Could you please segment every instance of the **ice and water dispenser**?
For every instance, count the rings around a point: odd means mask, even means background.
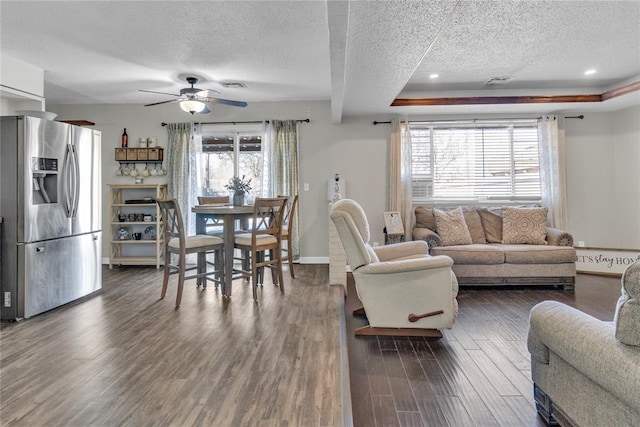
[[[58,159],[52,158],[32,157],[32,177],[33,195],[32,204],[39,204],[58,203]]]

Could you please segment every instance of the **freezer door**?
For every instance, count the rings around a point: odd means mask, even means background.
[[[102,229],[101,218],[101,204],[102,200],[101,185],[101,161],[100,132],[86,128],[74,126],[72,130],[73,148],[73,160],[71,173],[75,175],[76,186],[73,193],[72,214],[72,234],[79,234],[98,231]]]
[[[101,233],[93,233],[48,241],[23,245],[19,262],[24,278],[23,298],[17,298],[24,305],[18,309],[18,317],[27,318],[75,300],[100,289],[102,285],[102,273],[100,260],[101,246]]]
[[[24,125],[19,133],[18,143],[18,176],[22,177],[17,181],[18,242],[31,242],[67,236],[72,234],[69,210],[66,168],[65,167],[69,160],[69,153],[71,125],[25,116],[22,118]],[[48,162],[49,170],[41,172],[46,166],[38,162]],[[55,169],[51,166],[55,163]]]

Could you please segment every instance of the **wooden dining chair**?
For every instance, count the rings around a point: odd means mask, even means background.
[[[285,209],[285,213],[283,219],[282,241],[286,241],[286,248],[282,246],[283,257],[282,262],[288,262],[290,276],[295,279],[293,263],[293,250],[292,246],[293,236],[293,225],[296,218],[296,211],[298,200],[298,195],[288,197]],[[280,197],[287,197],[285,196],[277,196]]]
[[[176,302],[176,307],[180,306],[184,284],[185,280],[197,278],[197,287],[201,285],[206,288],[207,280],[213,281],[216,285],[223,283],[223,239],[214,236],[204,235],[186,236],[182,215],[178,203],[174,198],[170,200],[158,200],[157,203],[161,211],[164,230],[164,275],[161,295],[161,299],[165,298],[170,274],[179,274]],[[186,267],[186,254],[197,254],[197,265],[192,267]],[[207,254],[214,254],[214,270],[209,270],[207,266],[213,263],[207,261]],[[171,254],[179,256],[177,264],[172,264]],[[196,274],[187,275],[187,272],[196,269]]]
[[[277,283],[282,293],[284,293],[284,285],[282,267],[282,256],[281,243],[282,226],[287,198],[256,198],[254,203],[253,220],[251,224],[251,232],[236,234],[235,239],[235,248],[240,249],[244,257],[250,258],[237,270],[244,277],[251,280],[254,301],[257,301],[257,286],[262,284],[264,276],[264,268],[269,268],[277,272]]]

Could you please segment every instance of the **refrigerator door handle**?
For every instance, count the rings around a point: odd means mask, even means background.
[[[62,180],[63,178],[62,186],[64,193],[65,209],[65,213],[67,218],[71,218],[72,211],[71,190],[71,177],[70,173],[71,163],[72,162],[71,157],[71,144],[67,144],[65,154],[63,165],[63,169]]]
[[[79,205],[80,169],[79,160],[76,145],[71,145],[72,158],[73,168],[73,200],[71,216],[74,217],[77,215],[78,205]]]

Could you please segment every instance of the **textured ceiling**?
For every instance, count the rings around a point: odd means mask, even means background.
[[[424,114],[511,111],[515,112],[611,109],[640,103],[639,91],[604,103],[407,107],[389,107],[394,98],[518,95],[595,94],[640,80],[640,1],[494,1],[470,0],[392,1],[164,1],[4,1],[0,2],[0,47],[2,54],[28,62],[44,70],[46,104],[144,104],[166,100],[166,96],[139,92],[139,89],[178,93],[188,75],[200,77],[199,88],[221,91],[221,97],[250,102],[292,100],[331,100],[332,118],[338,124],[344,117],[368,114]],[[483,82],[492,77],[508,77],[513,80],[503,86],[486,87]],[[247,85],[245,89],[228,89],[219,84],[226,81],[241,81]],[[588,78],[582,73],[591,67],[598,71]],[[439,79],[429,79],[431,73],[439,73]]]

